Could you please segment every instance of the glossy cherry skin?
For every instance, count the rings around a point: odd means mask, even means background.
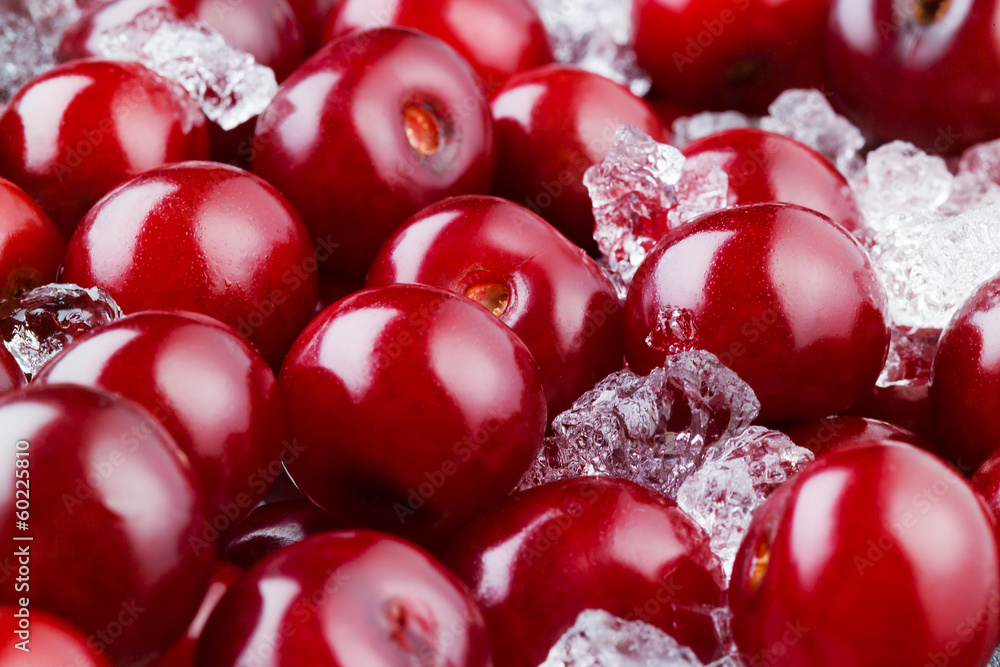
[[[412,214],[444,197],[487,191],[495,166],[492,119],[480,79],[452,48],[436,38],[407,29],[383,28],[350,35],[325,46],[282,85],[276,97],[258,120],[252,169],[280,189],[295,205],[316,241],[337,245],[324,265],[329,271],[361,276],[389,235]]]
[[[978,467],[1000,444],[1000,318],[1000,279],[994,278],[979,288],[958,310],[942,334],[934,359],[929,390],[930,405],[942,443],[950,458],[957,459],[967,466]]]
[[[659,140],[667,139],[667,133],[652,110],[626,88],[602,76],[570,66],[551,65],[512,76],[497,93],[492,102],[498,152],[497,173],[492,192],[530,209],[551,223],[571,240],[592,254],[597,252],[590,198],[582,180],[585,171],[605,158],[621,125],[631,125]]]
[[[187,632],[169,651],[154,662],[151,667],[193,667],[195,650],[208,619],[218,603],[233,584],[244,573],[241,568],[226,562],[219,562],[216,567],[211,581],[206,591],[198,611],[188,628]]]
[[[971,482],[974,488],[984,500],[993,517],[997,535],[1000,537],[1000,450],[993,453],[979,468],[972,477]]]
[[[791,203],[820,212],[851,231],[860,227],[861,216],[856,200],[845,178],[826,158],[807,146],[786,136],[757,129],[741,128],[716,133],[691,142],[683,147],[684,155],[690,158],[707,154],[729,177],[730,205],[743,205],[773,202]]]
[[[257,347],[271,365],[277,367],[293,340],[309,320],[317,297],[317,260],[307,232],[294,208],[276,189],[248,172],[216,163],[189,162],[147,172],[116,189],[90,210],[70,242],[63,271],[63,280],[83,286],[98,286],[108,291],[126,313],[154,309],[176,309],[202,313],[228,324]]]
[[[210,577],[215,559],[213,551],[193,549],[190,544],[204,520],[204,499],[195,475],[172,438],[151,414],[133,402],[104,391],[68,385],[44,385],[0,397],[0,436],[3,440],[6,481],[1,502],[0,536],[8,545],[21,545],[15,538],[29,535],[29,591],[18,592],[14,585],[0,587],[0,603],[13,604],[29,593],[31,607],[57,615],[81,629],[91,647],[117,666],[142,666],[177,641],[196,612]],[[25,498],[15,490],[29,488],[27,518],[16,514],[17,500]],[[28,530],[18,529],[17,521],[27,521]]]
[[[552,63],[554,59],[545,29],[537,12],[527,0],[367,0],[341,0],[337,7],[331,12],[324,27],[324,41],[328,42],[354,31],[392,25],[413,28],[435,36],[449,44],[471,64],[482,78],[488,93],[493,94],[513,74]]]
[[[864,131],[882,140],[903,139],[935,153],[957,154],[970,145],[1000,137],[1000,119],[994,111],[1000,103],[1000,25],[995,20],[998,4],[993,0],[915,0],[903,4],[888,0],[836,0],[832,6],[825,44],[829,79],[835,98]]]
[[[875,440],[889,440],[911,444],[926,449],[930,448],[918,435],[906,429],[891,423],[863,417],[845,416],[835,416],[806,422],[784,425],[780,429],[792,439],[797,445],[808,449],[818,456],[835,449],[862,441]]]
[[[195,667],[299,667],[305,665],[320,667],[443,665],[467,667],[488,667],[492,664],[486,627],[480,612],[459,580],[426,552],[397,538],[374,532],[335,532],[314,537],[270,555],[237,581],[219,603],[204,631],[196,653]]]
[[[332,9],[337,5],[340,0],[289,0],[289,4],[295,14],[302,32],[303,42],[306,55],[312,55],[323,45],[323,31],[327,17]]]
[[[826,453],[773,495],[756,513],[738,555],[729,592],[735,638],[748,663],[803,667],[951,665],[957,667],[985,666],[1000,637],[997,604],[1000,594],[997,546],[991,518],[977,495],[960,475],[931,455],[910,445],[886,441],[868,441]]]
[[[67,238],[90,207],[116,186],[138,174],[177,161],[208,158],[208,142],[205,117],[183,89],[136,63],[88,61],[61,65],[27,83],[12,99],[0,117],[0,174],[25,190],[45,211]]]
[[[257,507],[226,536],[221,545],[220,553],[223,559],[247,569],[266,557],[282,548],[298,543],[313,535],[342,528],[333,518],[307,499],[272,502]]]
[[[825,0],[635,0],[632,17],[637,60],[652,78],[654,90],[670,99],[704,109],[734,109],[761,116],[778,94],[789,88],[820,88],[822,83],[822,39],[829,2]]]
[[[625,305],[627,358],[631,369],[644,375],[663,362],[666,353],[646,343],[663,311],[677,309],[691,319],[697,331],[692,340],[670,340],[670,345],[711,351],[736,372],[753,388],[761,402],[761,421],[803,421],[843,412],[874,385],[886,358],[889,338],[886,295],[865,251],[847,231],[814,211],[786,204],[761,204],[716,211],[688,223],[665,236],[641,265],[629,289]]]
[[[376,286],[397,282],[433,285],[481,302],[514,331],[528,347],[540,369],[550,415],[554,416],[569,407],[575,399],[609,374],[623,368],[623,315],[615,289],[596,263],[540,217],[510,201],[484,196],[470,196],[443,201],[417,214],[393,235],[373,262],[366,284]]]
[[[87,643],[87,638],[75,628],[52,616],[29,606],[23,610],[16,605],[0,607],[0,635],[5,639],[0,645],[0,665],[7,667],[111,667],[111,663],[94,651]],[[26,639],[28,644],[22,644]]]
[[[80,338],[43,368],[32,382],[48,384],[77,384],[104,389],[125,396],[146,408],[167,428],[191,463],[208,498],[209,522],[220,533],[236,523],[264,498],[272,479],[258,471],[265,470],[270,462],[288,455],[281,450],[284,433],[284,409],[274,373],[255,349],[231,328],[205,316],[179,312],[147,311],[127,316]]]
[[[709,617],[682,609],[692,605],[718,606],[723,596],[720,564],[710,551],[706,534],[668,498],[631,482],[609,478],[581,478],[549,484],[516,494],[490,510],[461,532],[450,547],[447,561],[469,587],[486,617],[497,667],[533,667],[544,661],[551,647],[585,609],[604,609],[615,615],[656,625],[709,661],[718,649]]]
[[[54,282],[67,245],[60,232],[41,208],[21,189],[9,181],[0,178],[0,298],[5,299],[38,286]]]
[[[22,388],[27,384],[27,380],[23,372],[14,357],[4,346],[0,345],[0,394],[16,389]]]
[[[288,410],[290,430],[303,452],[285,466],[301,492],[346,525],[378,528],[422,538],[454,527],[508,494],[536,456],[546,426],[546,403],[539,374],[527,346],[489,311],[470,300],[435,288],[413,285],[392,285],[361,291],[329,307],[307,327],[290,351],[279,377]]]

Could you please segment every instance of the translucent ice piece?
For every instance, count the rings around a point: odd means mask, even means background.
[[[12,12],[0,11],[0,52],[3,56],[0,66],[0,103],[6,103],[25,83],[53,66],[55,44],[29,18]]]
[[[736,111],[726,111],[722,112],[703,112],[687,117],[678,118],[673,122],[672,129],[675,145],[682,147],[690,142],[720,131],[754,126],[754,122],[748,117]]]
[[[899,140],[878,148],[868,155],[865,173],[867,178],[854,184],[866,225],[876,233],[894,234],[897,230],[910,225],[938,220],[944,215],[941,209],[951,196],[954,180],[943,159],[926,154],[911,144]]]
[[[628,479],[652,487],[673,497],[688,474],[703,462],[707,448],[746,429],[759,413],[759,402],[748,385],[710,353],[703,351],[689,351],[667,357],[663,366],[643,377],[626,370],[611,375],[577,400],[571,408],[556,417],[553,422],[554,437],[547,438],[538,458],[521,483],[522,489],[556,480],[580,476],[605,475]]]
[[[631,23],[632,0],[532,0],[549,34],[555,57],[559,62],[577,65],[628,86],[638,96],[646,95],[650,87],[650,80],[638,66],[632,46]]]
[[[959,174],[968,174],[977,180],[1000,184],[1000,139],[994,141],[978,144],[969,148],[962,154],[959,165]]]
[[[1000,667],[1000,647],[998,647],[988,663],[987,667]]]
[[[50,284],[39,287],[6,302],[0,308],[0,330],[5,345],[17,361],[24,374],[30,378],[40,370],[44,364],[81,335],[122,317],[122,312],[110,295],[98,287],[84,288],[70,284]]]
[[[251,54],[231,48],[219,33],[200,21],[180,18],[168,7],[155,6],[138,14],[134,19],[103,34],[99,40],[98,51],[108,58],[138,61],[164,77],[181,84],[198,103],[205,115],[227,131],[262,113],[277,92],[277,83],[272,70],[256,62]]]
[[[553,645],[542,667],[704,667],[696,655],[660,629],[641,621],[627,621],[601,610],[585,610],[577,618],[575,624]]]
[[[912,330],[894,325],[891,330],[891,343],[886,363],[876,385],[882,387],[901,385],[923,386],[929,383],[931,367],[934,355],[941,332],[939,329],[920,329]]]
[[[803,468],[814,458],[812,452],[796,445],[785,434],[756,426],[752,426],[733,437],[723,440],[708,448],[704,462],[686,477],[677,493],[677,504],[709,534],[712,551],[720,558],[727,581],[730,577],[737,552],[755,511],[777,487]]]

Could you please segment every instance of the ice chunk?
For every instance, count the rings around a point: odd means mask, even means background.
[[[959,164],[958,174],[967,174],[979,181],[1000,184],[1000,139],[975,145],[969,148],[962,154]]]
[[[606,475],[628,479],[649,486],[674,497],[687,475],[701,464],[708,448],[745,430],[757,416],[760,405],[751,388],[713,355],[704,351],[689,351],[667,357],[662,368],[655,369],[647,376],[639,376],[627,370],[614,373],[578,399],[570,409],[557,416],[553,422],[553,437],[547,438],[538,458],[521,483],[522,489],[556,480],[580,476]]]
[[[656,325],[646,340],[647,345],[668,355],[673,355],[680,352],[698,349],[699,335],[695,313],[689,309],[676,307],[662,309],[658,315]]]
[[[856,188],[861,190],[860,204],[867,226],[877,231],[895,232],[900,227],[941,217],[940,209],[948,200],[952,193],[954,179],[942,158],[926,154],[911,144],[896,140],[873,151],[868,155],[866,169],[867,180]]]
[[[987,667],[1000,667],[1000,647],[998,647],[991,658],[989,663],[988,663]]]
[[[577,618],[575,623],[553,646],[541,667],[704,667],[696,655],[660,629],[641,621],[627,621],[601,610],[585,610]]]
[[[273,70],[256,62],[251,54],[231,48],[219,33],[202,22],[180,17],[170,7],[154,6],[137,15],[132,21],[116,27],[103,34],[98,43],[98,50],[105,58],[138,61],[164,77],[181,84],[198,103],[205,115],[225,130],[229,130],[258,115],[266,108],[278,90]]]
[[[28,81],[50,69],[56,64],[55,56],[63,31],[79,17],[88,0],[10,0],[0,3],[0,53],[2,57],[0,64],[0,103],[5,103]]]
[[[920,329],[912,330],[894,325],[891,329],[891,343],[886,363],[877,382],[877,386],[884,387],[899,385],[923,386],[929,383],[931,367],[934,355],[941,332],[941,329]]]
[[[50,284],[39,287],[6,302],[0,308],[0,330],[5,345],[17,361],[25,375],[30,378],[40,370],[44,364],[81,335],[122,317],[122,312],[111,296],[98,287],[84,288],[70,284]]]
[[[559,62],[577,65],[612,79],[630,87],[634,94],[642,97],[650,90],[650,80],[637,64],[635,54],[632,48],[631,20],[632,0],[575,0],[571,3],[564,0],[532,0],[549,34],[555,57]]]
[[[809,450],[796,445],[783,433],[756,426],[752,426],[733,437],[723,440],[708,448],[702,464],[688,475],[679,488],[677,498],[678,505],[709,534],[712,551],[720,558],[727,581],[730,577],[737,552],[755,511],[777,487],[806,466],[815,457]]]
[[[756,124],[748,117],[736,111],[725,111],[723,112],[703,112],[687,117],[678,118],[673,122],[672,129],[675,145],[681,147],[695,140],[721,131],[748,127],[752,127]]]

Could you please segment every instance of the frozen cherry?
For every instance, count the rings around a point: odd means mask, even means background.
[[[492,105],[496,126],[498,161],[494,192],[541,215],[575,243],[592,253],[598,251],[593,237],[594,222],[589,195],[582,181],[585,170],[605,159],[620,125],[631,125],[659,140],[667,139],[667,133],[652,110],[626,88],[600,75],[569,66],[553,65],[521,73],[510,78],[495,96]]]
[[[330,41],[355,31],[391,25],[413,28],[435,36],[454,47],[476,70],[484,81],[488,92],[493,93],[513,74],[554,62],[546,31],[536,11],[527,0],[381,0],[341,0],[328,17],[324,30],[324,41]]]
[[[368,286],[397,282],[428,284],[467,296],[491,310],[526,343],[539,367],[546,392],[550,416],[560,413],[597,382],[623,366],[622,314],[615,288],[594,261],[542,219],[526,209],[505,200],[482,196],[470,196],[443,201],[417,214],[388,241],[369,269]]]
[[[0,398],[0,439],[4,444],[6,478],[0,492],[0,538],[15,554],[28,553],[31,610],[47,611],[72,623],[88,636],[88,645],[120,667],[139,667],[170,647],[181,635],[196,612],[212,572],[214,551],[192,549],[190,542],[204,520],[204,499],[194,474],[173,439],[149,412],[129,400],[103,391],[68,385],[35,386]],[[11,581],[0,589],[0,603],[16,604],[21,595]]]
[[[795,204],[820,212],[851,231],[860,227],[860,213],[854,196],[844,176],[824,157],[812,149],[786,136],[756,129],[740,128],[716,133],[692,142],[682,148],[688,158],[707,155],[727,173],[730,193],[730,205],[743,205],[759,203],[780,202]]]
[[[196,653],[195,667],[340,667],[347,665],[397,667],[431,666],[488,667],[492,664],[486,628],[481,613],[461,583],[437,561],[416,547],[394,537],[372,532],[341,532],[317,536],[273,554],[242,576],[221,600],[205,628]]]
[[[1000,640],[997,604],[1000,594],[997,545],[991,518],[975,492],[962,477],[932,455],[910,445],[885,441],[868,441],[829,452],[772,495],[756,514],[738,553],[729,594],[735,637],[749,664],[776,664],[800,667],[869,667],[933,665],[983,667]]]
[[[296,211],[279,192],[256,176],[236,168],[214,163],[195,162],[173,165],[145,173],[114,190],[88,213],[69,244],[63,275],[67,281],[86,286],[95,285],[108,291],[126,313],[152,309],[181,309],[206,314],[228,324],[255,345],[273,366],[278,366],[291,343],[311,317],[317,296],[316,259],[307,233]]]
[[[88,645],[87,639],[77,629],[50,615],[29,606],[25,607],[11,606],[0,607],[0,634],[4,639],[0,644],[0,665],[7,667],[111,667],[109,662]]]
[[[889,340],[885,291],[863,248],[848,232],[812,210],[785,204],[759,204],[712,212],[680,227],[663,238],[640,267],[630,287],[625,306],[627,359],[632,370],[644,374],[661,363],[667,354],[685,347],[710,351],[752,386],[761,402],[761,421],[814,419],[846,410],[874,385],[885,361]],[[671,323],[681,316],[692,331],[678,337]]]
[[[274,374],[256,350],[233,330],[208,317],[185,313],[148,311],[128,316],[74,342],[58,357],[45,366],[33,382],[49,384],[78,384],[109,390],[133,400],[151,412],[170,432],[198,474],[209,503],[209,524],[234,524],[260,502],[269,488],[268,479],[257,471],[280,456],[284,429],[284,410]]]
[[[65,240],[46,214],[25,192],[9,181],[0,178],[0,299],[8,299],[19,293],[44,284],[54,282],[65,252]]]
[[[114,187],[136,175],[168,163],[208,157],[208,139],[205,117],[183,89],[136,63],[96,61],[82,61],[59,66],[27,83],[12,99],[0,117],[0,175],[21,187],[39,204],[68,238],[89,208]]]
[[[513,489],[538,451],[546,424],[546,401],[537,369],[527,346],[489,311],[465,298],[435,288],[412,285],[392,285],[361,291],[328,308],[306,328],[289,353],[279,378],[285,397],[291,431],[303,451],[285,467],[301,491],[345,525],[371,527],[422,537],[445,530],[473,517]]]
[[[891,423],[868,418],[849,416],[836,416],[782,426],[781,430],[789,436],[798,446],[807,448],[818,456],[834,449],[858,442],[870,440],[890,440],[908,443],[926,449],[930,448],[918,435],[906,429]]]
[[[399,28],[383,28],[347,36],[324,47],[282,85],[276,97],[258,120],[252,169],[280,189],[294,203],[317,243],[334,248],[324,265],[333,272],[363,275],[378,250],[391,233],[412,214],[447,196],[487,191],[494,172],[493,128],[489,108],[479,77],[449,45],[423,33]]]
[[[309,501],[304,499],[272,502],[257,507],[225,536],[220,549],[222,558],[243,568],[249,568],[265,557],[283,548],[302,541],[315,534],[342,528],[332,517]]]
[[[585,609],[603,609],[618,616],[642,620],[663,629],[709,662],[718,649],[710,618],[696,608],[720,606],[723,595],[721,566],[710,550],[706,534],[669,499],[649,489],[624,480],[608,478],[580,478],[545,485],[513,495],[466,527],[449,548],[448,562],[470,588],[486,618],[497,667],[527,667],[543,663],[550,648]]]

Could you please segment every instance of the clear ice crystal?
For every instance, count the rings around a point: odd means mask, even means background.
[[[919,329],[913,330],[893,326],[891,330],[891,340],[887,360],[877,381],[877,386],[884,387],[901,385],[914,386],[923,386],[929,384],[931,367],[941,332],[939,329]]]
[[[877,232],[894,232],[901,227],[941,217],[940,209],[949,199],[952,193],[954,179],[943,158],[928,155],[911,144],[896,140],[869,153],[866,165],[866,181],[856,184],[855,191],[860,190],[860,202],[866,225]]]
[[[966,174],[976,181],[996,184],[1000,184],[1000,139],[975,145],[969,148],[962,154],[959,164],[958,172],[959,176]]]
[[[755,126],[754,121],[741,113],[734,111],[726,111],[722,112],[703,112],[687,117],[676,118],[671,126],[675,145],[681,147],[690,142],[721,131]]]
[[[3,303],[0,309],[0,331],[5,345],[29,379],[36,374],[48,361],[82,334],[121,318],[122,311],[111,296],[98,287],[84,288],[71,284],[49,284],[34,289]]]
[[[632,0],[532,0],[548,32],[556,60],[563,63],[573,64],[597,73],[628,86],[638,96],[643,96],[650,90],[650,79],[639,67],[632,47],[631,20]]]
[[[577,618],[573,626],[557,641],[540,667],[703,667],[702,663],[692,651],[658,628],[639,620],[627,621],[602,610],[585,610]]]
[[[64,30],[80,16],[82,8],[87,4],[87,0],[12,0],[0,3],[0,52],[3,56],[0,66],[0,103],[6,103],[25,83],[55,66],[56,60],[55,54]]]
[[[1000,667],[1000,647],[998,647],[991,658],[989,663],[988,663],[987,667]]]
[[[266,108],[277,91],[277,82],[271,69],[256,62],[252,55],[229,46],[219,33],[200,21],[180,17],[168,7],[154,6],[137,15],[134,19],[103,34],[99,41],[98,49],[106,58],[138,61],[164,77],[183,86],[196,101],[206,116],[225,130],[232,129],[258,115]]]
[[[737,552],[755,511],[760,507],[772,491],[806,466],[815,457],[809,450],[796,445],[783,433],[756,426],[752,426],[736,435],[708,448],[704,462],[686,477],[677,493],[677,504],[702,527],[710,537],[711,550],[720,558],[727,581],[730,577]]]

